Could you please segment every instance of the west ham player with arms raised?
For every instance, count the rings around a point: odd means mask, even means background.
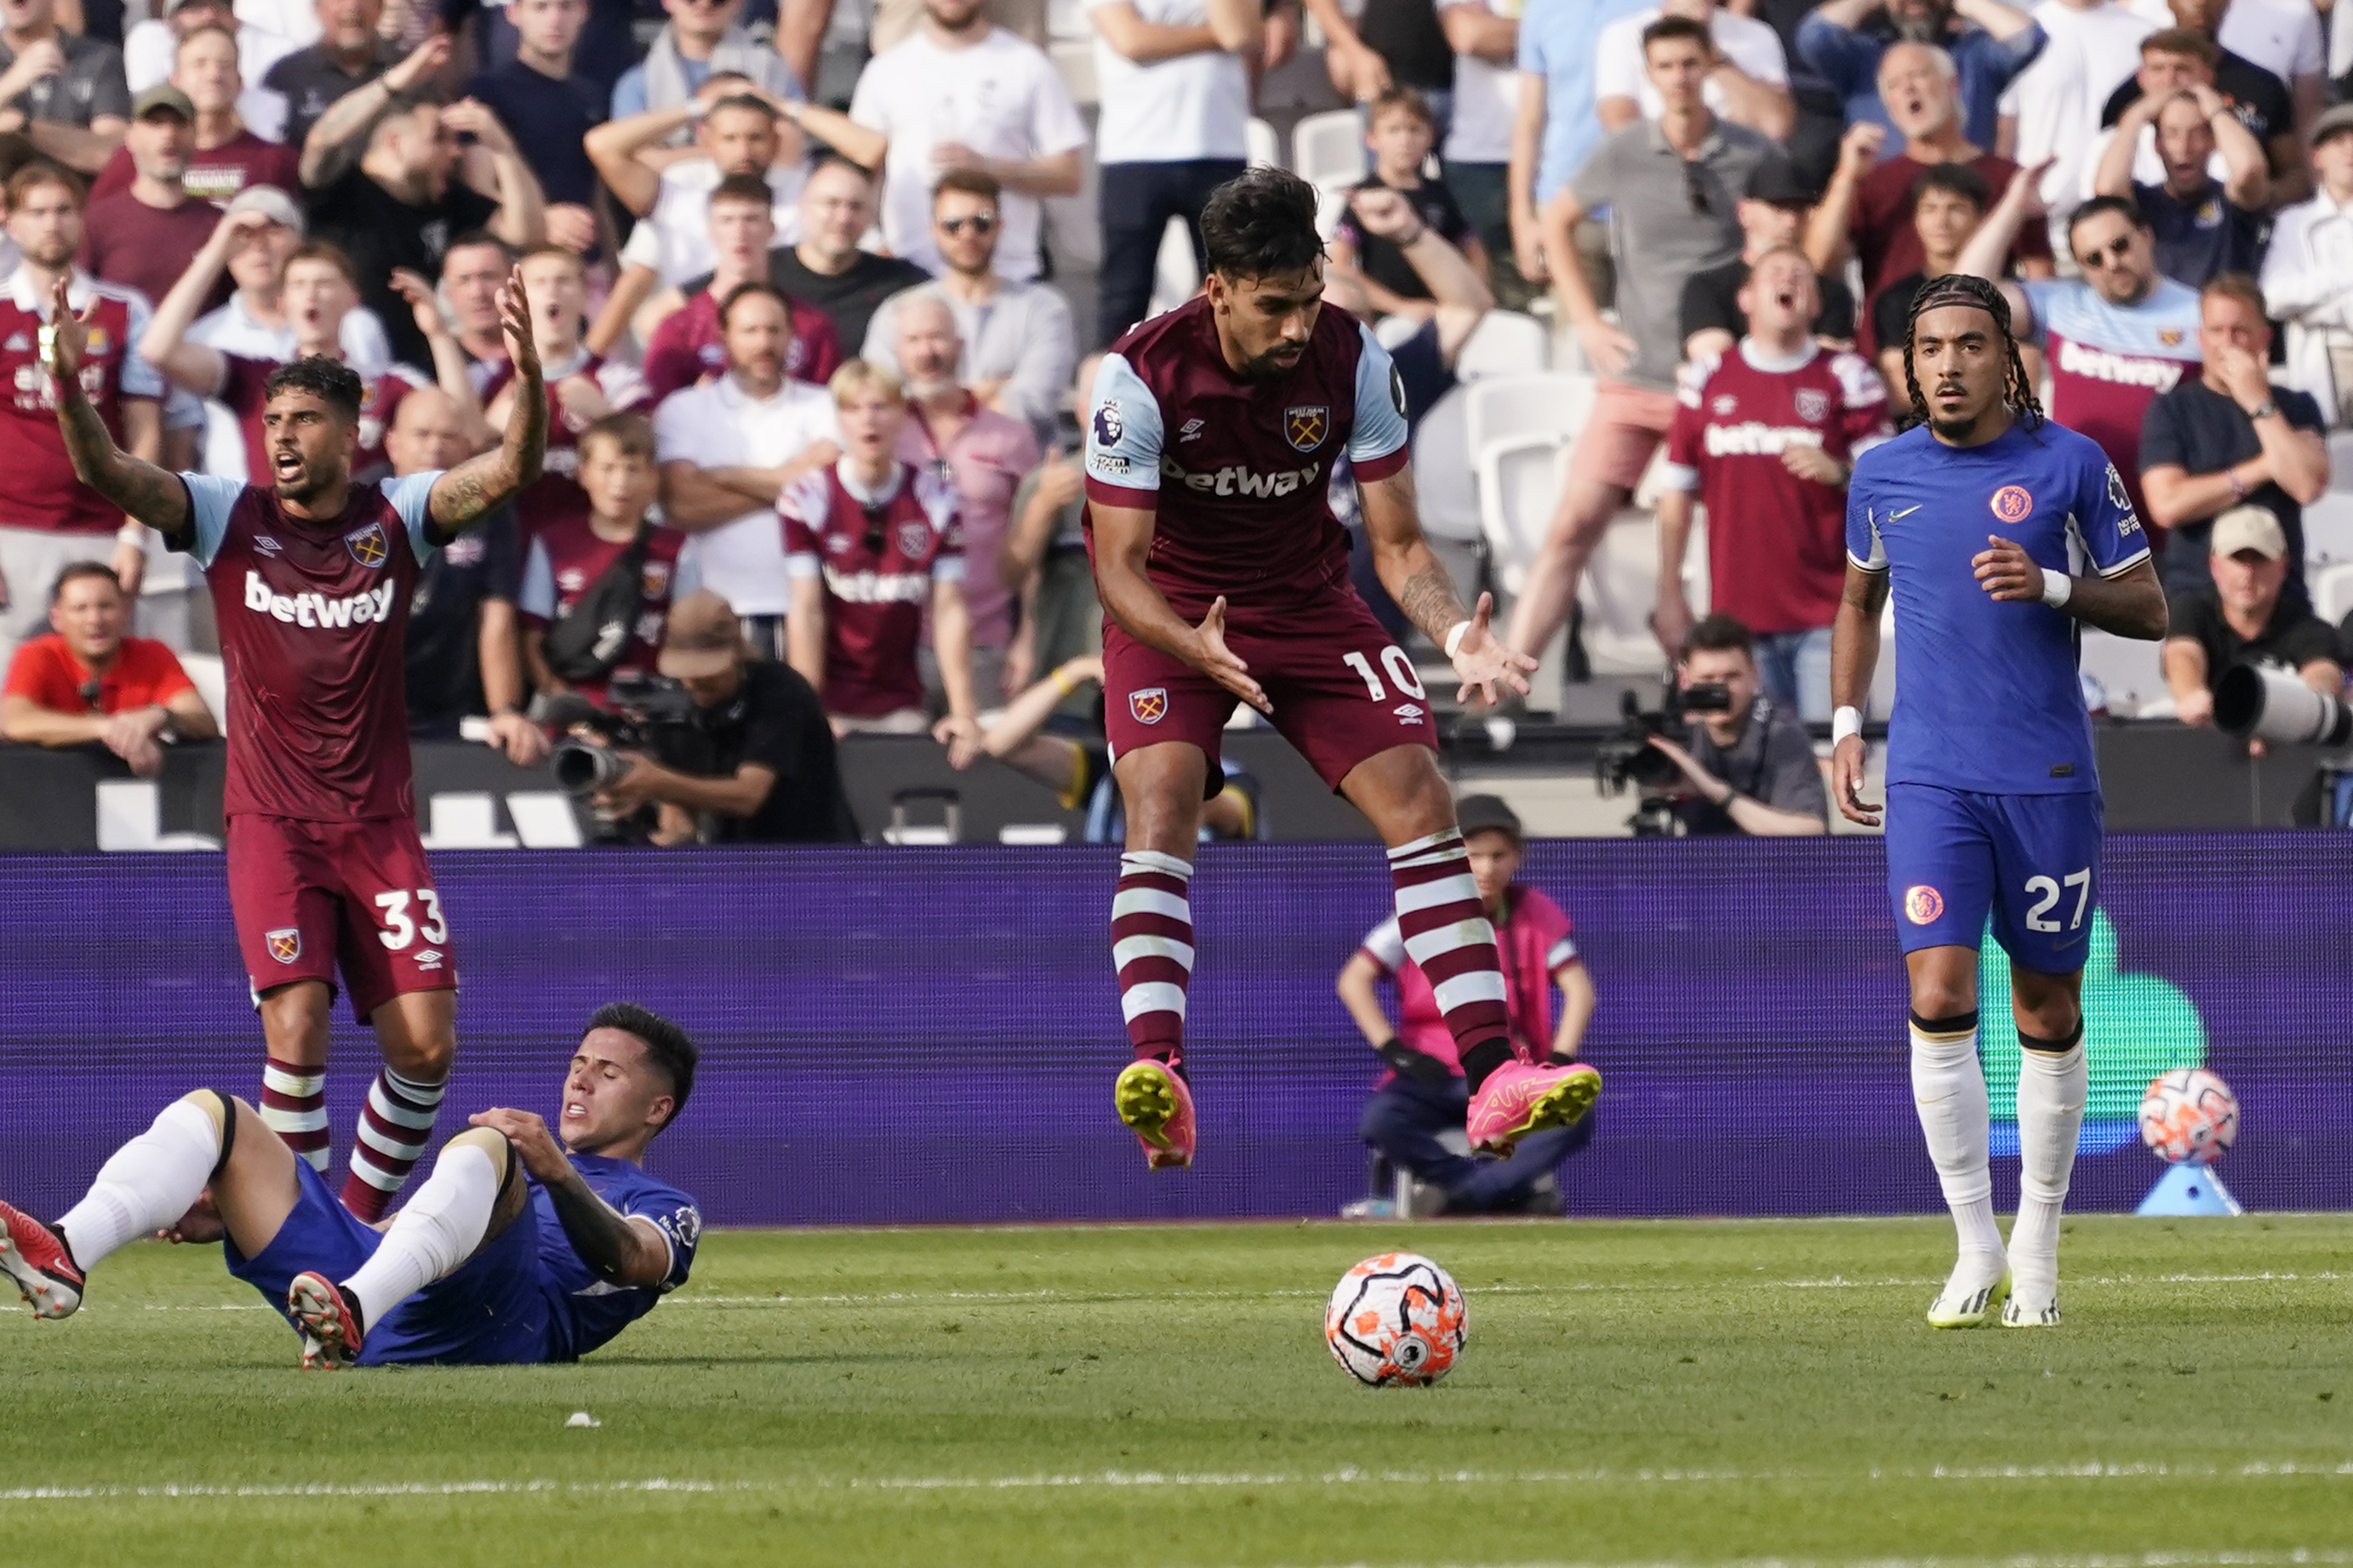
[[[2019,360],[2006,299],[1991,280],[1955,274],[1927,281],[1915,303],[1904,354],[1915,427],[1858,458],[1848,495],[1846,584],[1833,629],[1834,796],[1851,821],[1876,826],[1882,807],[1863,801],[1864,746],[1858,731],[1877,656],[1882,609],[1893,591],[1899,682],[1888,741],[1886,837],[1889,884],[1910,983],[1911,1068],[1916,1109],[1960,1242],[1957,1265],[1927,1315],[1936,1328],[1977,1327],[1999,1310],[2005,1327],[2056,1326],[2058,1230],[2088,1088],[2079,985],[2100,889],[2101,799],[2075,658],[2073,621],[2148,641],[2166,634],[2165,597],[2121,477],[2092,439],[2043,419]],[[1988,1095],[1978,1054],[1978,949],[1989,917],[2011,963],[2012,1006],[2022,1051],[2016,1100],[2022,1169],[2020,1207],[2006,1253],[1990,1203]]]
[[[1514,1061],[1495,944],[1434,757],[1435,731],[1416,672],[1348,584],[1346,540],[1327,502],[1333,464],[1350,458],[1381,581],[1416,625],[1449,653],[1464,691],[1525,690],[1534,661],[1504,647],[1489,629],[1490,600],[1467,612],[1419,531],[1400,401],[1388,354],[1345,313],[1322,310],[1323,261],[1313,187],[1284,171],[1258,167],[1214,191],[1202,217],[1209,269],[1204,295],[1128,332],[1103,361],[1093,385],[1085,455],[1089,539],[1104,611],[1106,725],[1128,826],[1112,924],[1124,1010],[1136,1058],[1118,1078],[1114,1103],[1155,1168],[1188,1165],[1197,1142],[1193,1103],[1180,1064],[1193,941],[1187,891],[1202,802],[1217,790],[1221,729],[1239,700],[1263,711],[1325,781],[1366,814],[1388,845],[1407,951],[1430,978],[1469,1080],[1472,1142],[1492,1148],[1581,1116],[1598,1092],[1599,1074],[1580,1064]]]
[[[424,559],[513,497],[541,472],[548,417],[522,281],[512,276],[499,303],[509,353],[531,395],[517,397],[501,446],[452,469],[361,485],[352,479],[364,390],[358,375],[336,360],[310,356],[269,373],[261,421],[269,488],[164,469],[121,451],[75,377],[86,350],[90,317],[73,317],[60,282],[48,356],[66,445],[81,481],[196,560],[208,573],[231,689],[226,800],[228,879],[239,943],[261,1016],[268,1052],[262,1118],[317,1170],[328,1161],[322,1089],[337,962],[355,1015],[374,1026],[385,1064],[369,1095],[342,1200],[364,1220],[379,1216],[427,1142],[454,1053],[455,973],[443,912],[415,826],[402,655],[408,605]]]

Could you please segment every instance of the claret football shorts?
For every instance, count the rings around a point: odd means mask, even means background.
[[[397,994],[457,988],[448,923],[415,823],[407,817],[333,822],[241,814],[227,818],[227,874],[240,951],[255,996],[294,981],[318,980],[333,987],[339,965],[354,1015],[363,1021]]]

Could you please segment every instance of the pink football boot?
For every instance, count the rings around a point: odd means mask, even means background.
[[[1144,1147],[1148,1166],[1154,1169],[1180,1169],[1190,1165],[1195,1152],[1197,1127],[1193,1103],[1185,1079],[1175,1069],[1155,1058],[1136,1059],[1120,1074],[1113,1091],[1118,1118],[1134,1131]]]
[[[1573,1125],[1589,1110],[1599,1092],[1602,1079],[1597,1069],[1584,1063],[1535,1065],[1514,1061],[1499,1068],[1487,1078],[1470,1107],[1465,1131],[1473,1149],[1506,1152],[1523,1137],[1538,1131]]]
[[[0,1202],[0,1268],[16,1286],[37,1318],[59,1319],[71,1314],[80,1306],[86,1278],[56,1231],[16,1208]]]

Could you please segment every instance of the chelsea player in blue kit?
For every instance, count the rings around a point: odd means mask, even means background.
[[[606,1343],[688,1278],[702,1230],[695,1201],[641,1168],[647,1145],[674,1121],[691,1091],[697,1050],[677,1025],[630,1004],[610,1004],[593,1016],[565,1073],[556,1126],[523,1110],[489,1110],[443,1145],[430,1178],[381,1230],[353,1218],[322,1177],[243,1102],[207,1089],[185,1096],[106,1161],[87,1195],[51,1226],[0,1203],[0,1265],[41,1318],[64,1318],[80,1307],[90,1269],[127,1241],[164,1229],[181,1240],[224,1239],[229,1273],[256,1286],[302,1335],[305,1367],[416,1363],[506,1364],[574,1361]]]
[[[2006,301],[1991,282],[1951,274],[1923,286],[1904,349],[1915,426],[1856,460],[1847,511],[1848,574],[1833,632],[1834,793],[1843,816],[1873,826],[1885,813],[1889,886],[1910,983],[1911,1080],[1927,1148],[1956,1223],[1960,1258],[1927,1317],[1935,1327],[2056,1326],[2058,1230],[2088,1089],[2079,984],[2099,889],[2102,819],[2091,732],[2076,668],[2076,621],[2143,640],[2164,637],[2168,613],[2147,542],[2119,475],[2091,439],[2044,419],[2020,363]],[[1988,919],[2012,963],[2012,1005],[2022,1051],[2016,1100],[2021,1158],[2020,1209],[2006,1249],[1992,1212],[1989,1099],[1978,1051],[1978,951]],[[1860,715],[1877,658],[1882,609],[1893,593],[1898,662],[1883,807],[1862,800],[1865,758]]]

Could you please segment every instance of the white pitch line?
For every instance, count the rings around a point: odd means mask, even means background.
[[[248,1484],[56,1485],[0,1489],[0,1504],[126,1499],[171,1501],[274,1499],[359,1499],[419,1496],[703,1493],[797,1493],[811,1491],[1001,1491],[1045,1489],[1222,1489],[1262,1487],[1440,1486],[1665,1486],[1763,1483],[1826,1486],[1894,1480],[1978,1482],[2306,1478],[2353,1479],[2353,1461],[2329,1465],[2257,1461],[2232,1468],[2137,1462],[2020,1467],[1880,1468],[1847,1473],[1662,1468],[1510,1472],[1377,1470],[1351,1467],[1318,1473],[1119,1471],[966,1477],[864,1477],[719,1481],[668,1478],[607,1482],[473,1479],[434,1482]],[[2225,1563],[2242,1560],[2220,1556],[2186,1561]],[[2348,1558],[2298,1558],[2293,1561],[2341,1562]],[[2016,1558],[2011,1564],[2043,1561]]]

